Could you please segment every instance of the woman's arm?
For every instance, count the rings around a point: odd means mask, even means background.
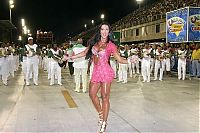
[[[74,60],[72,59],[80,58],[86,56],[87,53],[89,49],[89,48],[88,46],[85,50],[78,54],[71,56],[69,56],[65,55],[63,59],[65,61],[70,59]]]
[[[128,60],[120,56],[118,52],[117,51],[113,53],[114,58],[120,63],[124,64],[128,64]]]
[[[80,58],[86,56],[87,53],[89,49],[89,48],[88,46],[85,50],[78,54],[74,55],[69,58],[73,59]]]

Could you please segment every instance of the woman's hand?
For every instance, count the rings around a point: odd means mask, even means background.
[[[69,60],[70,58],[71,60],[71,57],[66,55],[64,55],[62,60],[65,61]]]

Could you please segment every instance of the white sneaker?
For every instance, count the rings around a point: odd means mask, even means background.
[[[119,80],[116,82],[120,83],[118,82],[123,82]]]
[[[155,77],[154,81],[158,80],[156,79]]]
[[[81,91],[79,90],[74,90],[74,91],[79,93]]]
[[[151,80],[147,80],[148,84],[150,81]]]
[[[26,82],[26,86],[30,86],[30,83]]]
[[[62,83],[58,83],[58,85],[62,86]]]
[[[38,86],[38,83],[34,83],[34,85]]]
[[[143,82],[146,82],[146,80],[143,80]]]
[[[54,83],[50,83],[50,86],[54,85]]]
[[[126,81],[121,82],[124,83],[124,84],[128,82]]]

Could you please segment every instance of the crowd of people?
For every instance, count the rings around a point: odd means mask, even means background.
[[[110,29],[109,25],[105,23],[99,30],[100,30],[96,36],[93,36],[93,39],[88,41],[88,44],[84,44],[82,38],[77,39],[77,44],[71,45],[67,48],[64,47],[55,43],[51,45],[41,48],[36,44],[33,43],[33,37],[28,37],[28,43],[24,47],[18,48],[8,43],[2,43],[0,51],[0,73],[3,84],[8,85],[9,76],[14,77],[15,71],[17,71],[21,63],[25,83],[27,86],[32,85],[31,80],[34,85],[38,86],[38,78],[40,65],[44,71],[48,73],[49,85],[51,86],[55,84],[57,79],[57,85],[62,85],[62,74],[61,69],[65,67],[69,67],[70,74],[74,78],[75,86],[74,91],[78,93],[82,92],[84,93],[89,92],[90,97],[99,115],[100,132],[104,132],[106,127],[109,109],[109,96],[111,84],[114,78],[117,79],[117,82],[127,84],[129,79],[136,76],[142,76],[143,82],[151,82],[152,79],[161,81],[166,80],[165,76],[171,77],[173,69],[178,71],[177,78],[179,80],[186,80],[186,74],[188,73],[190,78],[195,77],[200,78],[200,44],[195,42],[191,43],[173,44],[168,43],[152,44],[145,42],[139,45],[131,44],[133,45],[121,45],[117,46],[112,43],[112,32],[109,31]],[[101,87],[102,103],[98,100],[97,93]],[[90,82],[88,86],[88,79],[90,79]]]
[[[18,53],[19,52],[15,49],[19,49],[13,44],[9,43],[0,43],[0,75],[2,83],[7,86],[8,84],[8,80],[10,80],[10,79],[15,77],[15,73],[18,69],[20,64]]]
[[[66,49],[56,44],[50,45],[41,49],[37,49],[37,45],[33,43],[33,39],[31,36],[28,40],[29,43],[23,48],[18,48],[8,43],[1,43],[0,54],[0,74],[4,85],[7,85],[8,83],[9,76],[14,77],[15,73],[18,69],[21,63],[24,76],[24,80],[26,81],[26,85],[30,85],[29,80],[33,78],[33,83],[38,86],[38,73],[39,65],[41,65],[44,70],[48,72],[48,78],[50,81],[49,85],[54,85],[54,79],[58,80],[58,84],[62,86],[61,77],[61,67],[64,66],[69,68],[70,74],[71,76],[75,75],[77,86],[75,90],[76,92],[80,92],[80,82],[82,85],[86,93],[87,73],[90,79],[94,64],[90,60],[78,59],[69,59],[66,64],[64,61],[62,66],[58,63],[62,58],[64,54],[71,56],[85,49],[86,45],[84,44],[82,38],[78,39],[77,44],[73,45],[69,45]],[[167,43],[153,44],[144,43],[139,45],[134,44],[130,45],[122,45],[118,46],[118,50],[121,56],[125,58],[132,58],[135,60],[134,63],[128,64],[121,64],[117,62],[111,55],[110,60],[110,64],[115,72],[115,78],[118,78],[118,82],[128,83],[127,77],[133,77],[134,74],[142,74],[144,82],[146,81],[150,82],[150,78],[149,75],[154,75],[154,80],[158,80],[157,79],[158,72],[160,72],[159,80],[163,81],[163,73],[170,75],[171,71],[178,71],[178,79],[186,80],[186,74],[190,74],[189,78],[194,77],[200,77],[199,54],[199,47],[200,47],[198,43],[193,43],[173,44]],[[82,80],[78,80],[80,76],[82,76]]]
[[[113,24],[112,25],[113,30],[118,30],[122,28],[127,28],[133,26],[138,25],[149,22],[161,19],[165,19],[166,15],[167,12],[175,10],[181,8],[189,6],[199,7],[200,6],[200,2],[197,0],[160,0],[156,2],[153,5],[149,6],[144,6],[136,10],[135,10],[131,13],[127,15],[118,21]]]

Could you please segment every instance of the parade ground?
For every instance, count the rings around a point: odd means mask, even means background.
[[[153,76],[150,83],[143,83],[140,75],[132,78],[128,78],[128,83],[125,84],[121,83],[116,83],[117,79],[113,81],[110,97],[110,109],[107,128],[106,132],[115,133],[185,133],[199,133],[199,95],[200,81],[197,77],[191,80],[187,79],[185,81],[177,79],[176,73],[171,77],[164,76],[163,81],[153,81]],[[47,73],[40,70],[39,77],[39,85],[35,87],[32,83],[30,86],[25,86],[21,71],[16,72],[15,77],[8,81],[8,86],[4,86],[1,82],[0,87],[0,132],[63,132],[70,133],[74,132],[93,133],[97,133],[99,129],[98,124],[98,115],[89,97],[88,92],[84,93],[78,93],[74,91],[74,83],[73,78],[69,74],[68,69],[62,69],[62,86],[56,85],[50,86],[47,77]]]

